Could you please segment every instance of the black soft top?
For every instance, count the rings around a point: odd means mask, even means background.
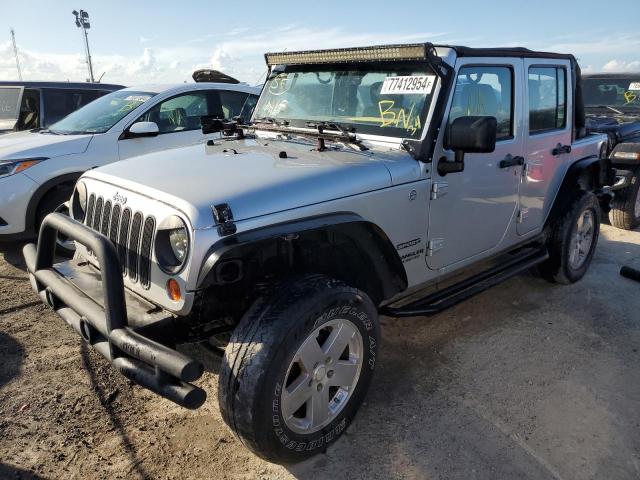
[[[436,46],[445,47],[454,49],[459,57],[503,57],[536,58],[542,58],[565,59],[576,62],[574,55],[549,52],[535,51],[521,47],[508,47],[486,48],[477,48],[461,46],[441,45],[433,45]]]

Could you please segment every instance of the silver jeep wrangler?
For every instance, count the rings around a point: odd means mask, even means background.
[[[224,132],[223,138],[200,145],[161,152],[91,170],[80,177],[71,200],[72,219],[54,213],[45,218],[38,244],[23,249],[34,290],[88,342],[132,381],[189,409],[202,406],[206,393],[194,383],[203,374],[203,363],[176,350],[178,344],[198,342],[223,356],[219,380],[219,404],[225,421],[251,450],[270,461],[295,462],[327,448],[349,425],[365,396],[378,360],[379,315],[414,316],[430,315],[525,270],[534,269],[547,280],[568,284],[579,280],[588,269],[596,247],[602,211],[607,212],[614,173],[603,154],[606,136],[585,134],[580,71],[573,56],[518,49],[484,49],[424,44],[266,54],[269,75],[251,120],[203,118],[203,130]],[[54,264],[54,249],[57,232],[78,242],[75,259]]]

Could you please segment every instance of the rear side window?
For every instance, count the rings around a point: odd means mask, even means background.
[[[492,116],[496,118],[498,127],[497,140],[513,137],[513,104],[512,69],[506,66],[469,66],[460,68],[458,75],[449,117],[449,123],[457,118],[467,116]]]
[[[53,89],[44,89],[43,93],[44,97],[44,117],[46,126],[52,125],[68,115],[98,98],[110,92],[94,90]]]
[[[528,74],[529,108],[529,132],[533,134],[565,128],[566,124],[566,70],[561,67],[530,67]]]

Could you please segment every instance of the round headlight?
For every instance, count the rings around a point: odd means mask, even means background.
[[[79,181],[76,185],[73,195],[71,206],[71,214],[74,219],[82,222],[85,218],[87,205],[87,188],[83,181]]]
[[[167,273],[175,274],[182,268],[188,258],[189,250],[189,233],[185,223],[180,217],[172,216],[161,222],[156,233],[155,248],[156,258],[161,269]]]

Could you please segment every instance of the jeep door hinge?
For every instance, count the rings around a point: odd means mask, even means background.
[[[430,198],[433,200],[437,199],[447,194],[448,188],[448,182],[442,181],[433,182],[431,186],[431,191]]]
[[[429,241],[428,244],[427,252],[427,256],[433,256],[436,252],[440,250],[444,247],[445,239],[443,238],[434,238]]]

